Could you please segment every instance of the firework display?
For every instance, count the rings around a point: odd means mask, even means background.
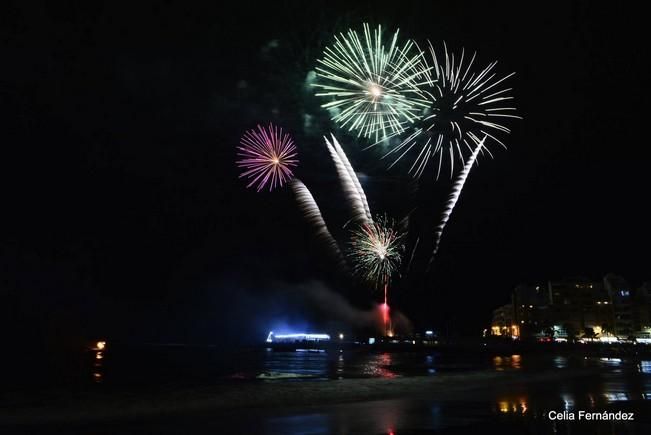
[[[499,136],[510,133],[506,120],[521,117],[515,114],[512,91],[504,82],[515,74],[498,75],[495,61],[482,68],[476,68],[476,52],[468,57],[464,49],[460,53],[450,52],[445,44],[439,53],[430,42],[431,67],[425,55],[413,41],[398,44],[398,30],[385,40],[381,26],[373,30],[365,23],[361,37],[354,29],[335,37],[335,42],[326,48],[316,68],[316,95],[327,100],[322,106],[330,111],[333,120],[342,128],[374,141],[370,146],[382,145],[389,148],[383,157],[394,159],[389,168],[406,158],[414,158],[408,172],[415,178],[420,178],[428,167],[433,166],[438,180],[444,163],[449,164],[451,178],[454,174],[455,161],[462,163],[434,234],[433,249],[427,268],[429,269],[438,251],[443,233],[471,170],[480,154],[492,155],[485,142],[494,142],[506,148]],[[238,148],[237,166],[244,169],[240,176],[248,179],[248,187],[272,190],[287,183],[305,220],[318,240],[342,268],[350,270],[385,295],[381,307],[385,336],[393,335],[387,293],[394,275],[409,274],[421,241],[421,234],[415,235],[410,254],[405,254],[404,241],[413,209],[397,225],[384,214],[373,219],[365,192],[342,146],[333,133],[324,140],[351,215],[343,227],[349,227],[347,245],[340,244],[328,227],[313,195],[302,181],[294,177],[292,170],[298,165],[297,153],[292,138],[271,123],[267,128],[260,126],[245,133]]]
[[[298,206],[302,213],[304,218],[313,231],[315,236],[326,248],[331,256],[341,265],[346,265],[343,256],[336,241],[328,229],[320,210],[313,196],[309,190],[301,180],[295,178],[288,183],[294,195]]]
[[[346,155],[334,135],[331,135],[332,143],[326,138],[324,138],[342,185],[342,188],[353,213],[352,220],[357,222],[366,223],[371,222],[372,218],[365,194],[357,177]]]
[[[374,222],[363,224],[352,230],[349,254],[354,273],[368,281],[373,283],[380,287],[387,285],[393,274],[400,268],[404,248],[403,241],[403,235],[394,226],[392,221],[385,216],[380,216]]]
[[[441,221],[437,227],[435,233],[434,247],[429,264],[431,265],[432,261],[438,250],[443,231],[456,204],[472,167],[486,140],[486,135],[484,138],[476,141],[476,145],[473,152],[465,163],[464,167],[458,176],[455,182],[441,217]]]
[[[243,169],[240,178],[247,177],[250,181],[246,188],[255,186],[258,192],[268,186],[269,191],[282,185],[293,178],[292,168],[296,167],[298,163],[296,148],[289,134],[283,133],[282,129],[270,123],[268,129],[258,125],[256,129],[249,130],[244,134],[238,147],[238,155],[237,166]]]
[[[363,24],[363,37],[351,29],[345,34],[339,34],[332,45],[325,48],[323,58],[318,60],[316,71],[318,80],[314,85],[318,90],[315,95],[329,100],[321,106],[330,109],[334,120],[340,127],[376,141],[388,135],[399,134],[405,131],[405,127],[419,118],[423,110],[428,107],[428,99],[420,88],[420,81],[426,79],[426,66],[424,62],[424,54],[412,40],[400,45],[398,41],[398,30],[391,37],[385,40],[381,25],[372,31],[368,24]]]
[[[516,73],[501,76],[495,72],[497,61],[490,63],[482,69],[475,69],[476,53],[468,57],[463,49],[457,57],[443,43],[443,53],[438,53],[430,42],[429,49],[433,66],[424,70],[427,79],[422,91],[428,96],[429,106],[425,113],[396,146],[389,145],[391,149],[383,156],[393,158],[390,168],[411,153],[415,156],[408,172],[417,179],[422,175],[432,159],[436,168],[436,178],[438,179],[444,160],[449,161],[451,178],[453,174],[455,159],[464,164],[464,155],[471,155],[477,138],[485,136],[506,149],[505,144],[500,140],[499,135],[511,133],[504,121],[515,118],[522,119],[515,113],[516,109],[512,104],[514,98],[511,94],[512,89],[503,83]],[[481,151],[491,155],[490,151],[484,146]],[[386,138],[386,144],[390,141],[396,134]]]

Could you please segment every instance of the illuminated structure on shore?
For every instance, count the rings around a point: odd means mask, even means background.
[[[330,341],[330,335],[321,333],[296,333],[280,334],[276,334],[272,331],[270,331],[265,342],[270,343],[287,343],[300,342],[304,341],[313,342]]]
[[[489,335],[510,337],[516,339],[538,338],[543,341],[571,341],[577,339],[581,341],[597,341],[607,343],[633,339],[640,343],[651,343],[651,299],[647,285],[633,290],[623,278],[610,274],[601,281],[592,281],[582,278],[559,280],[531,286],[523,285],[516,287],[512,293],[511,303],[495,308]]]

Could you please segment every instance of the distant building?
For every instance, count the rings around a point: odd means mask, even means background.
[[[550,310],[548,318],[549,323],[564,329],[570,338],[584,335],[601,334],[603,330],[612,330],[612,308],[608,293],[604,290],[604,286],[601,282],[588,280],[583,278],[576,278],[559,281],[548,281],[548,287],[550,302]]]
[[[549,296],[546,286],[542,285],[518,285],[512,293],[512,303],[514,315],[513,318],[514,324],[518,325],[521,337],[526,338],[532,336],[541,330],[550,326],[547,321],[550,303]]]
[[[635,292],[633,299],[632,315],[634,320],[634,328],[641,331],[651,339],[651,283],[646,283],[638,288]]]
[[[604,277],[604,284],[612,303],[614,334],[620,336],[631,336],[638,326],[634,324],[632,301],[633,301],[631,289],[626,280],[619,276],[613,274],[609,274]]]
[[[607,274],[602,281],[594,281],[584,278],[573,278],[532,285],[519,285],[512,292],[510,304],[504,305],[494,310],[490,331],[491,335],[526,339],[537,337],[548,337],[573,339],[578,338],[603,338],[613,337],[627,338],[633,336],[651,340],[651,292],[648,283],[637,289],[633,290],[623,278],[613,274]]]
[[[519,326],[514,323],[513,312],[513,304],[506,304],[494,310],[491,326],[491,335],[500,336],[505,336],[515,338],[519,338],[520,335]]]

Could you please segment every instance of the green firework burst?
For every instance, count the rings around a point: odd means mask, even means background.
[[[316,95],[329,100],[321,106],[331,110],[332,118],[340,127],[376,141],[387,136],[401,133],[409,125],[419,118],[428,106],[427,98],[420,89],[419,82],[427,77],[428,67],[424,59],[424,54],[413,41],[409,40],[402,45],[398,44],[398,30],[385,42],[381,26],[371,31],[369,24],[364,24],[363,38],[354,29],[335,37],[335,42],[324,50],[323,58],[317,61],[319,65],[316,69],[318,80],[314,85],[318,90]]]

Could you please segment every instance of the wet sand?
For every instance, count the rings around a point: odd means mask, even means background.
[[[236,383],[195,388],[173,389],[145,392],[127,392],[113,391],[78,393],[51,392],[33,396],[13,399],[4,397],[0,409],[0,427],[19,429],[28,427],[111,423],[144,420],[154,421],[161,418],[173,418],[177,416],[207,416],[262,412],[285,412],[304,408],[396,399],[407,399],[464,400],[488,395],[496,388],[503,390],[517,384],[555,382],[593,375],[595,371],[588,369],[554,370],[536,373],[482,371],[384,379],[352,379],[317,381],[264,381]]]

